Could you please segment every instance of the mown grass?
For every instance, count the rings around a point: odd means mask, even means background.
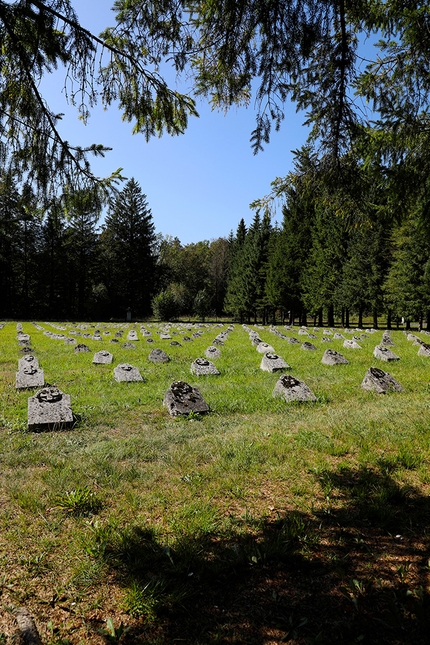
[[[90,353],[74,354],[74,347],[47,337],[30,323],[23,323],[47,381],[71,396],[76,423],[72,431],[33,433],[26,432],[28,392],[14,390],[19,351],[15,323],[9,322],[0,331],[0,541],[3,641],[12,643],[13,607],[24,604],[32,611],[45,643],[191,643],[425,643],[428,637],[430,436],[429,421],[430,359],[416,356],[418,349],[400,332],[391,332],[400,361],[386,366],[371,355],[383,332],[363,338],[361,350],[343,350],[341,340],[325,343],[318,331],[315,352],[307,352],[260,327],[257,331],[291,366],[291,374],[305,381],[318,397],[315,404],[288,404],[271,396],[278,375],[259,370],[261,358],[242,327],[236,324],[215,362],[221,376],[197,377],[190,375],[190,365],[226,326],[200,325],[201,336],[188,343],[181,339],[196,330],[171,327],[182,348],[158,338],[158,325],[149,326],[156,341],[150,345],[141,334],[135,350],[127,349],[110,341],[118,327],[112,324],[100,325],[104,342],[76,337],[90,347]],[[185,380],[199,388],[212,409],[209,415],[171,419],[161,404],[165,392],[173,380]],[[370,365],[386,368],[404,387],[403,393],[377,395],[361,390],[360,383]],[[140,368],[144,383],[115,383],[112,368],[125,361]],[[350,360],[349,365],[329,367],[320,362],[327,347],[339,350]],[[92,365],[93,353],[106,348],[114,354],[114,365]],[[154,365],[147,358],[154,346],[167,350],[171,363]],[[44,329],[58,331],[42,321]]]

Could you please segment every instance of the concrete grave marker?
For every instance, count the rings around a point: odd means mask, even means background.
[[[362,389],[372,391],[379,393],[384,393],[392,391],[403,392],[403,387],[388,373],[378,368],[371,367],[367,372],[361,384]]]
[[[42,369],[35,365],[30,363],[23,366],[16,374],[16,389],[23,389],[39,387],[44,387],[44,373]]]
[[[270,345],[269,344],[264,342],[261,342],[256,345],[257,352],[262,354],[267,353],[275,353],[275,349]]]
[[[345,340],[343,344],[343,347],[349,349],[361,349],[361,347],[356,341],[352,340]]]
[[[214,364],[208,360],[204,358],[196,358],[191,365],[191,372],[197,376],[208,375],[219,375],[220,373]]]
[[[38,358],[32,355],[27,355],[18,360],[18,371],[22,370],[26,367],[30,365],[37,368],[38,370],[39,366]]]
[[[384,345],[390,346],[394,346],[395,344],[392,340],[389,332],[387,331],[383,332],[382,343]]]
[[[400,360],[399,356],[393,353],[387,346],[380,345],[376,346],[373,352],[373,356],[376,358],[387,362]]]
[[[418,352],[418,356],[430,356],[430,345],[426,343],[422,342],[420,345]]]
[[[291,369],[291,367],[284,359],[280,357],[274,353],[268,352],[264,354],[260,366],[261,370],[273,373],[279,371]]]
[[[209,346],[205,351],[205,356],[208,358],[214,358],[212,359],[218,358],[221,356],[221,352],[217,347],[213,346]]]
[[[72,412],[70,395],[64,394],[56,387],[47,387],[44,388],[28,399],[28,429],[31,431],[37,431],[60,430],[70,428],[73,426],[74,421]]]
[[[300,341],[294,337],[289,337],[288,339],[288,343],[291,344],[300,344]]]
[[[131,330],[128,332],[127,339],[129,341],[138,341],[139,339],[136,330]]]
[[[316,401],[316,397],[310,389],[304,382],[297,379],[290,375],[282,375],[277,382],[273,391],[273,396],[284,398],[287,402],[296,401]]]
[[[346,338],[340,333],[336,332],[333,336],[333,338],[337,340],[342,340]]]
[[[312,351],[318,349],[312,343],[308,342],[304,342],[301,346],[301,349],[309,351]]]
[[[83,353],[90,352],[90,348],[86,345],[82,343],[75,345],[74,352],[77,353]]]
[[[209,406],[203,398],[198,388],[194,387],[183,381],[176,381],[171,384],[170,388],[166,391],[163,402],[172,417],[180,415],[188,415],[192,412],[201,414],[209,412]]]
[[[117,382],[137,382],[144,381],[138,369],[127,363],[123,363],[118,365],[114,370],[114,377]]]
[[[111,364],[113,360],[113,356],[111,353],[106,350],[102,350],[94,354],[93,360],[93,364]]]
[[[122,347],[128,349],[136,349],[136,345],[134,343],[130,342],[125,342],[127,343],[123,343]]]
[[[153,349],[150,353],[148,358],[151,362],[156,363],[165,363],[170,362],[170,359],[166,352],[165,352],[161,349]]]
[[[170,341],[170,346],[177,346],[182,347],[181,343],[175,340],[171,342]]]
[[[326,365],[348,364],[349,362],[342,354],[331,349],[327,349],[324,353],[322,359],[322,363]]]

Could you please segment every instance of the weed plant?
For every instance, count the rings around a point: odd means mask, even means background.
[[[341,340],[325,343],[317,333],[317,351],[308,352],[271,333],[269,328],[254,328],[291,366],[291,374],[305,381],[318,397],[314,404],[289,404],[271,395],[278,376],[259,369],[261,357],[239,324],[227,337],[216,362],[220,376],[197,377],[190,374],[191,361],[203,354],[222,328],[211,324],[171,328],[182,347],[158,338],[159,324],[149,327],[155,342],[149,344],[141,333],[135,349],[122,348],[129,325],[100,325],[103,341],[74,336],[89,346],[91,352],[75,354],[74,346],[48,337],[29,322],[23,325],[48,382],[70,395],[76,423],[72,431],[35,433],[27,432],[27,401],[32,392],[14,390],[19,351],[15,323],[9,321],[0,331],[0,519],[1,602],[6,624],[0,630],[5,643],[11,644],[12,608],[24,604],[32,611],[45,642],[100,643],[174,643],[181,639],[190,644],[239,643],[426,643],[429,626],[429,552],[430,360],[417,355],[418,349],[399,331],[391,332],[399,362],[381,365],[371,354],[381,339],[381,331],[361,340],[362,350],[344,350]],[[161,401],[173,380],[184,380],[198,387],[212,410],[208,415],[170,418]],[[370,365],[387,370],[404,386],[404,392],[379,395],[360,389],[361,381]],[[141,383],[115,383],[112,368],[123,361],[138,367],[145,380]],[[345,354],[350,364],[325,367],[320,360],[327,346]],[[106,348],[114,354],[114,365],[92,365],[93,353]],[[70,335],[70,331],[93,333],[95,327],[65,324],[62,332],[41,321],[43,329]],[[147,358],[154,346],[166,350],[172,361],[154,365]],[[125,332],[119,343],[110,342],[118,328]],[[202,334],[189,342],[181,340],[198,329]]]

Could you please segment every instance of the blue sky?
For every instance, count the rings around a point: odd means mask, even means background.
[[[241,217],[249,224],[254,214],[249,207],[250,202],[270,192],[270,182],[278,176],[285,176],[291,168],[293,150],[303,146],[308,131],[302,125],[304,114],[297,115],[293,104],[286,106],[286,116],[279,133],[274,132],[270,143],[261,154],[254,156],[249,141],[255,122],[255,112],[252,105],[248,108],[234,108],[226,114],[211,110],[207,103],[198,101],[199,119],[190,119],[188,128],[184,135],[177,137],[164,136],[146,143],[143,135],[131,135],[132,124],[122,122],[120,112],[113,106],[105,112],[100,105],[95,107],[86,127],[79,121],[77,111],[67,105],[62,90],[63,76],[59,71],[50,78],[44,79],[42,88],[53,111],[66,113],[59,127],[65,139],[74,144],[83,146],[99,142],[114,149],[103,159],[93,159],[92,170],[99,176],[106,176],[119,167],[123,167],[123,175],[128,178],[134,177],[140,184],[150,206],[157,232],[178,237],[184,244],[228,235],[231,229],[235,230]],[[73,5],[83,26],[98,34],[106,27],[114,24],[114,15],[110,10],[113,0],[73,0]]]

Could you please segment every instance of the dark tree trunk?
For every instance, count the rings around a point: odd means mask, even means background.
[[[378,312],[376,308],[374,309],[373,310],[373,325],[374,329],[378,329]]]
[[[345,308],[345,327],[348,328],[349,328],[350,324],[349,313],[349,309],[347,308]]]
[[[363,317],[362,313],[363,313],[361,308],[359,308],[358,317],[358,328],[361,329],[362,329],[363,323]]]
[[[388,312],[387,315],[387,329],[390,330],[391,328],[392,319],[391,312]]]
[[[333,304],[330,304],[328,308],[328,327],[334,327],[334,308]]]

